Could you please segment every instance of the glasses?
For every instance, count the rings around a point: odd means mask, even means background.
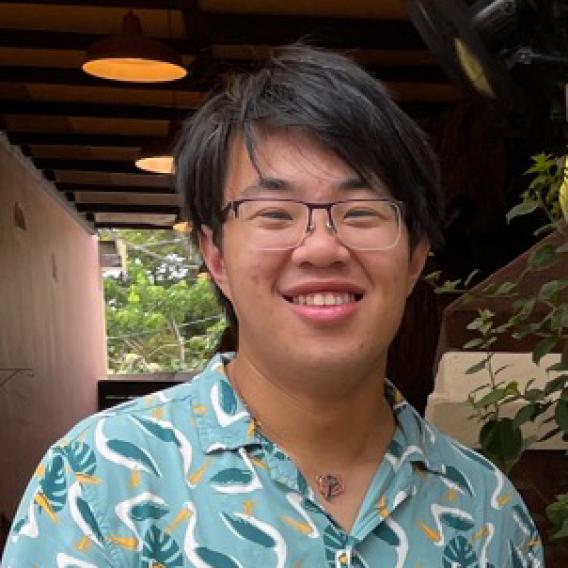
[[[235,219],[239,221],[246,230],[251,243],[258,249],[278,251],[292,249],[300,245],[306,236],[312,233],[315,228],[313,210],[320,209],[327,211],[326,229],[338,238],[347,248],[363,251],[380,251],[392,248],[398,243],[401,234],[402,216],[402,202],[382,198],[345,200],[326,203],[310,203],[292,199],[257,198],[231,201],[223,208],[222,213],[225,218],[232,210]]]

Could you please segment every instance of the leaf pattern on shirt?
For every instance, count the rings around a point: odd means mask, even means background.
[[[110,439],[107,443],[108,448],[120,456],[131,462],[137,464],[146,470],[151,472],[158,477],[162,476],[155,461],[149,453],[132,443],[125,440],[115,439]]]
[[[478,557],[473,548],[466,538],[462,535],[458,535],[449,542],[444,549],[443,554],[443,568],[479,568]]]
[[[474,491],[471,483],[467,476],[454,466],[449,465],[445,467],[445,476],[451,483],[447,485],[455,487],[462,494],[468,493],[470,496],[474,496]]]
[[[67,459],[72,470],[77,474],[92,477],[95,473],[97,465],[96,455],[91,446],[81,441],[76,440],[64,447],[62,451]]]
[[[135,505],[131,508],[129,513],[131,518],[137,521],[141,521],[149,519],[154,519],[156,520],[161,518],[169,512],[169,508],[161,504],[149,501],[148,501]]]
[[[509,482],[490,462],[450,440],[426,423],[406,402],[395,399],[398,429],[372,484],[351,536],[347,536],[325,513],[326,501],[319,506],[308,483],[286,454],[260,431],[248,432],[250,418],[222,371],[222,362],[217,358],[216,366],[187,384],[105,412],[77,426],[47,454],[46,459],[40,464],[18,512],[7,543],[3,565],[13,568],[25,565],[81,568],[94,566],[224,568],[336,568],[340,559],[350,568],[405,567],[444,568],[542,568],[542,545],[529,513]]]
[[[238,562],[226,555],[202,546],[198,546],[194,551],[204,563],[205,562],[208,568],[242,568]]]
[[[170,568],[183,566],[183,559],[182,552],[177,543],[172,537],[161,530],[156,525],[152,525],[147,531],[144,536],[143,545],[141,556],[143,568],[155,568],[156,564],[165,568]]]
[[[236,468],[228,468],[220,471],[210,478],[210,482],[214,484],[234,484],[241,485],[249,483],[253,478],[253,473],[246,469]]]
[[[46,466],[45,474],[40,481],[40,489],[36,496],[36,501],[41,508],[47,512],[51,519],[55,522],[57,518],[56,513],[62,510],[66,504],[67,494],[67,486],[63,458],[56,452]]]

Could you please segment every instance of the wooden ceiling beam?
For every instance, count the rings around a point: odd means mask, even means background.
[[[158,195],[172,195],[177,194],[173,188],[153,187],[119,186],[108,186],[81,184],[74,183],[74,184],[58,182],[56,185],[59,191],[63,193],[85,193],[89,192],[98,193],[104,192],[109,193],[128,193],[146,195],[144,194]]]
[[[95,204],[88,204],[76,203],[75,206],[79,212],[86,213],[121,213],[144,214],[178,214],[180,210],[180,207],[176,205],[147,205],[115,204],[105,204],[101,203]]]
[[[155,136],[135,135],[137,136],[95,134],[73,133],[28,132],[9,132],[8,137],[11,143],[17,145],[63,145],[95,147],[125,147],[138,148],[148,142],[155,139]]]
[[[119,229],[144,230],[171,230],[172,228],[169,224],[143,223],[139,223],[131,222],[133,223],[117,222],[94,222],[95,228],[100,229],[108,228]]]
[[[190,115],[191,110],[164,106],[123,105],[70,103],[64,102],[51,102],[27,100],[11,101],[0,101],[3,116],[23,115],[29,116],[91,117],[149,120],[182,120]]]
[[[405,21],[390,21],[363,19],[344,19],[328,17],[217,13],[198,12],[200,18],[189,12],[185,19],[188,30],[187,41],[171,39],[166,42],[183,55],[195,55],[195,44],[201,49],[216,44],[228,45],[233,44],[278,46],[297,41],[304,37],[309,37],[311,42],[321,46],[337,49],[366,48],[396,50],[401,49],[425,49],[425,45],[412,23]],[[70,32],[53,32],[34,30],[24,34],[22,30],[0,29],[0,46],[33,48],[86,50],[91,44],[107,36],[98,34],[82,34]]]
[[[145,175],[143,171],[139,169],[132,163],[120,161],[98,160],[83,160],[61,159],[50,158],[50,159],[37,158],[33,160],[36,167],[41,170],[53,171],[54,172],[65,170],[84,172],[103,172],[111,174],[116,173],[121,173]],[[148,177],[156,175],[148,173]]]
[[[134,10],[143,8],[148,9],[166,10],[167,9],[181,9],[184,5],[184,0],[56,0],[56,3],[52,0],[12,0],[16,4],[26,5],[30,4],[47,5],[55,4],[64,6],[87,7],[115,7]]]
[[[66,50],[64,49],[84,51],[91,45],[100,40],[105,39],[109,35],[72,32],[68,32],[37,30],[28,30],[9,28],[0,28],[0,47],[22,48],[27,49]],[[167,41],[160,38],[160,41],[164,41],[170,46],[178,51],[182,55],[195,55],[195,50],[188,41],[184,40],[168,39]],[[125,7],[126,12],[129,7]]]

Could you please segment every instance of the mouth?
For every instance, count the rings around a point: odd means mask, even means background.
[[[327,291],[322,291],[306,294],[300,294],[292,296],[283,296],[286,301],[293,304],[320,307],[333,306],[337,306],[355,303],[361,300],[364,295],[359,293]]]

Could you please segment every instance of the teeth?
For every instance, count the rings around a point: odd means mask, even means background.
[[[291,301],[295,304],[313,306],[329,306],[340,305],[355,302],[355,295],[350,293],[341,293],[323,292],[321,293],[315,293],[311,294],[294,296]]]

